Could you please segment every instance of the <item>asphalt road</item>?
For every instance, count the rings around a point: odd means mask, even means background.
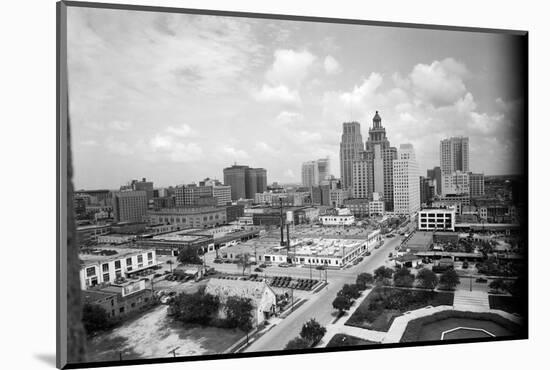
[[[371,255],[367,257],[359,264],[347,269],[337,271],[328,270],[328,279],[329,283],[324,290],[314,295],[304,304],[268,332],[259,338],[246,349],[245,352],[270,351],[282,350],[291,339],[298,335],[303,324],[314,317],[322,326],[326,326],[332,322],[336,316],[336,312],[332,307],[332,302],[343,285],[347,283],[354,283],[357,275],[362,272],[370,272],[382,265],[388,260],[389,253],[395,253],[395,248],[401,243],[401,238],[399,236],[389,239],[385,239],[384,245],[378,249],[373,249]],[[291,276],[297,276],[299,269],[293,268],[292,271],[286,269]],[[309,268],[300,269],[309,276]]]

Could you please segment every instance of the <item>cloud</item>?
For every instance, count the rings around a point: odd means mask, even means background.
[[[282,111],[277,115],[276,119],[276,123],[286,125],[291,123],[295,123],[300,121],[303,120],[303,116],[301,113],[286,111]]]
[[[354,86],[351,92],[345,92],[340,95],[340,99],[344,102],[350,104],[355,104],[359,103],[363,101],[370,96],[372,96],[381,85],[383,80],[382,75],[372,72],[369,77],[363,80],[362,84],[358,86]]]
[[[183,124],[181,125],[176,127],[172,126],[168,126],[166,129],[167,133],[171,134],[184,138],[197,136],[197,131],[193,129],[188,125],[187,124]]]
[[[133,149],[128,143],[121,141],[117,140],[111,136],[107,138],[105,142],[105,146],[111,153],[122,156],[128,156],[134,154],[134,150]]]
[[[277,153],[277,150],[276,150],[264,141],[260,141],[255,144],[256,151],[257,150],[263,153],[272,155],[273,154]]]
[[[196,162],[199,157],[203,154],[202,148],[197,143],[191,142],[185,143],[175,140],[172,136],[157,134],[150,141],[150,147],[153,153],[160,154],[160,158],[168,159],[174,162],[181,162],[185,163],[190,162]]]
[[[80,142],[80,145],[90,147],[94,147],[99,145],[97,141],[92,139],[88,139],[90,140],[84,140]]]
[[[330,75],[337,74],[341,72],[341,68],[340,65],[336,59],[330,55],[329,55],[325,57],[324,62],[324,68],[326,73]]]
[[[298,104],[302,101],[297,91],[291,90],[285,85],[279,85],[275,87],[263,84],[261,90],[256,92],[254,96],[256,100],[263,102],[274,102],[290,104]]]
[[[225,157],[226,159],[235,161],[238,160],[242,160],[250,158],[249,154],[245,151],[241,149],[237,149],[233,147],[227,146],[226,146],[222,148],[222,153]]]
[[[417,97],[425,103],[438,107],[452,104],[465,95],[467,90],[463,80],[468,74],[468,71],[462,63],[458,62],[451,58],[447,58],[442,61],[434,61],[431,65],[421,64],[417,64],[413,69],[410,75],[410,79],[412,83],[412,88]]]
[[[299,87],[302,82],[310,72],[310,68],[317,58],[313,54],[306,50],[301,51],[297,51],[285,49],[279,49],[274,52],[274,61],[270,69],[267,71],[266,76],[267,81],[274,85],[284,85],[289,86],[295,89]]]

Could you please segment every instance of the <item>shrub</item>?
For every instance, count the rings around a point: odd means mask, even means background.
[[[310,343],[306,340],[301,337],[298,336],[293,339],[289,341],[285,347],[285,349],[305,349],[310,347]]]
[[[95,304],[84,304],[83,308],[82,317],[82,321],[85,329],[88,334],[98,331],[102,330],[106,330],[112,326],[112,321],[109,319],[107,311],[99,305]]]
[[[351,300],[353,299],[357,299],[361,294],[360,290],[356,284],[345,284],[342,288],[338,293],[338,295],[342,295],[347,297]]]
[[[386,266],[379,266],[374,272],[374,279],[378,281],[382,281],[385,279],[391,279],[393,275],[393,269],[385,267]]]
[[[312,347],[314,346],[322,339],[326,332],[326,328],[320,325],[315,319],[311,319],[303,325],[300,335],[302,338],[309,342]]]

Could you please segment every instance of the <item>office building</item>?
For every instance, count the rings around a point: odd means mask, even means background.
[[[324,181],[330,178],[330,163],[329,158],[325,158],[316,160],[302,163],[302,186],[309,188],[313,186],[318,186]]]
[[[400,146],[398,159],[393,162],[393,176],[394,198],[394,213],[399,214],[413,216],[420,208],[420,185],[418,164],[416,161],[414,149],[412,144],[403,144]]]
[[[473,198],[483,196],[485,193],[484,178],[484,174],[482,173],[470,173],[469,176],[469,183],[470,197]]]
[[[378,110],[373,118],[373,125],[369,130],[369,136],[365,146],[365,150],[354,163],[352,167],[353,179],[353,198],[366,198],[372,201],[372,194],[376,192],[382,196],[382,200],[385,204],[385,209],[389,211],[393,210],[394,206],[393,183],[393,162],[397,157],[397,149],[390,146],[390,143],[386,135],[386,131],[381,122],[381,120]]]
[[[457,171],[447,174],[442,174],[442,196],[445,197],[448,195],[455,195],[470,194],[470,174],[466,172]]]
[[[469,172],[469,137],[452,137],[447,139],[441,140],[440,145],[440,166],[442,175],[446,174],[450,174],[457,171],[465,172]]]
[[[342,185],[343,189],[348,189],[352,187],[353,183],[353,179],[352,175],[353,169],[353,162],[359,158],[359,153],[364,150],[364,147],[360,130],[360,123],[356,122],[343,122],[343,132],[341,137],[340,150],[340,168]]]
[[[123,191],[113,192],[112,199],[114,218],[116,222],[130,221],[131,222],[141,222],[146,215],[148,206],[147,193],[141,190],[142,191]]]
[[[195,227],[210,227],[225,224],[227,221],[226,207],[205,206],[192,207],[164,209],[149,211],[148,216],[149,224],[167,224],[179,226],[180,228]]]
[[[262,193],[267,190],[267,171],[262,168],[251,168],[245,165],[238,165],[234,165],[224,169],[224,184],[230,186],[231,186],[231,200],[248,199],[254,199],[255,193]]]
[[[441,186],[442,182],[441,175],[441,168],[438,166],[432,169],[428,169],[427,172],[427,178],[433,181],[434,186],[435,184],[435,189],[436,193],[434,194],[440,195],[442,194],[442,190]]]
[[[209,205],[216,204],[216,201],[213,197],[213,186],[198,186],[195,184],[189,184],[176,187],[175,194],[175,198],[176,207],[192,206],[197,205]]]
[[[436,230],[445,231],[455,231],[455,220],[456,214],[455,209],[437,208],[428,208],[419,211],[418,218],[418,229],[422,231],[432,231]]]

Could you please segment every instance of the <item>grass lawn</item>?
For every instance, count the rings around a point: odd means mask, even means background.
[[[376,287],[366,298],[346,323],[346,325],[359,327],[372,330],[387,332],[391,325],[395,317],[401,316],[403,313],[428,306],[453,305],[454,293],[450,292],[437,292],[396,288],[392,287]]]
[[[524,305],[522,303],[518,298],[510,296],[505,296],[489,295],[489,304],[491,309],[496,309],[511,313],[516,313],[521,315],[524,309]]]
[[[344,347],[362,345],[378,344],[378,342],[369,341],[356,337],[344,334],[335,334],[328,343],[326,347]]]

